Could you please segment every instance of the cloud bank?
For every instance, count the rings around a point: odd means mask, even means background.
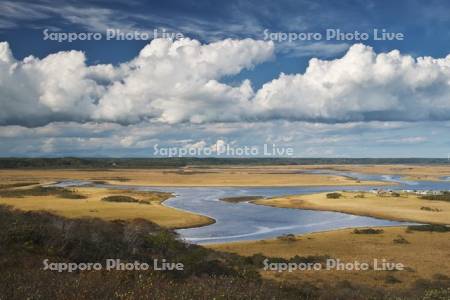
[[[136,124],[144,121],[161,124],[271,121],[275,119],[310,122],[335,123],[370,121],[437,121],[450,120],[450,54],[446,58],[414,57],[400,54],[398,50],[378,54],[370,47],[359,44],[352,46],[342,58],[331,60],[311,59],[304,74],[281,75],[256,91],[252,89],[250,81],[245,80],[238,85],[232,85],[221,82],[222,77],[234,75],[272,58],[274,53],[274,43],[250,39],[238,40],[229,39],[207,44],[189,39],[175,41],[156,39],[142,49],[136,58],[120,65],[87,65],[84,53],[77,51],[58,52],[41,59],[30,56],[19,62],[14,58],[7,42],[0,43],[0,125],[42,126],[54,122],[104,122],[126,124]]]
[[[312,58],[304,74],[287,75],[281,74],[279,78],[267,83],[259,90],[254,99],[258,107],[258,113],[266,118],[274,118],[321,122],[389,121],[437,121],[450,119],[450,54],[446,58],[436,59],[429,57],[420,57],[416,59],[407,55],[402,55],[396,50],[386,53],[376,54],[371,47],[357,44],[352,46],[342,58],[328,61]]]

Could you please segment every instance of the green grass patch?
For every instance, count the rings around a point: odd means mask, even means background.
[[[367,228],[359,229],[357,228],[353,230],[354,235],[355,234],[380,234],[384,232],[384,230],[380,229]]]
[[[430,207],[423,206],[419,209],[426,211],[437,212],[443,211],[441,209]]]
[[[411,225],[407,227],[407,230],[412,231],[419,231],[438,232],[450,232],[450,227],[445,225],[432,224],[428,224],[426,225]]]
[[[147,198],[145,199],[137,199],[133,197],[124,195],[115,195],[107,196],[102,198],[102,201],[110,202],[125,203],[130,203],[149,204],[153,201],[159,202],[167,199],[171,197],[172,195],[171,193],[157,192],[143,192],[145,193],[139,193]]]
[[[342,194],[335,192],[331,193],[326,194],[326,197],[329,199],[338,199],[343,196],[342,195]]]
[[[102,201],[111,202],[117,202],[134,203],[138,203],[141,201],[139,200],[129,196],[119,195],[112,195],[114,196],[109,196],[102,198]]]
[[[233,203],[245,202],[249,201],[258,200],[264,198],[261,196],[239,196],[237,197],[230,197],[220,198],[221,202],[222,201]]]

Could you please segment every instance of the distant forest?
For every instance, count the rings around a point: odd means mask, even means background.
[[[86,158],[64,157],[62,158],[0,158],[0,168],[4,169],[27,168],[55,168],[62,169],[67,168],[102,169],[139,168],[165,168],[191,166],[204,167],[212,165],[216,166],[229,165],[306,165],[329,164],[448,164],[450,160],[443,158],[192,158],[188,157],[176,158]]]

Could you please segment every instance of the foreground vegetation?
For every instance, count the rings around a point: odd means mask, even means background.
[[[259,271],[266,256],[259,254],[244,257],[234,254],[221,252],[181,242],[173,232],[145,220],[121,221],[109,222],[93,218],[77,219],[67,219],[43,212],[22,213],[0,205],[0,266],[2,273],[0,283],[1,299],[214,299],[394,299],[394,294],[378,289],[371,289],[346,282],[330,283],[326,289],[320,289],[309,283],[297,282],[293,284],[265,279],[260,276]],[[185,270],[167,272],[150,270],[144,271],[83,271],[68,273],[43,270],[43,260],[48,259],[52,262],[100,262],[109,258],[117,258],[124,262],[149,262],[155,259],[165,259],[172,262],[182,262]],[[447,291],[439,287],[441,283],[433,282],[421,289],[395,299],[430,299],[427,295],[444,295]],[[328,256],[291,257],[293,258],[272,257],[270,261],[287,262],[321,262]]]
[[[273,257],[281,257],[287,259],[291,259],[298,255],[306,257],[316,257],[327,256],[345,263],[357,261],[367,263],[373,267],[374,259],[403,264],[405,270],[376,270],[372,268],[366,271],[356,270],[323,270],[317,271],[311,270],[288,272],[264,271],[262,277],[286,283],[297,284],[306,282],[320,289],[328,289],[330,281],[336,283],[340,292],[354,288],[361,290],[382,291],[387,294],[393,293],[403,299],[448,299],[448,292],[446,288],[450,287],[450,265],[446,263],[450,252],[450,233],[445,226],[435,225],[420,226],[371,228],[347,229],[325,232],[300,235],[287,235],[274,239],[258,241],[237,242],[225,244],[208,245],[213,249],[251,257],[257,254]],[[353,299],[354,294],[349,294],[347,299]],[[427,297],[422,296],[427,293]]]
[[[269,284],[261,281],[254,267],[234,255],[226,255],[200,247],[186,244],[178,241],[175,234],[152,223],[143,220],[107,222],[97,219],[66,219],[46,213],[23,213],[0,207],[0,264],[2,271],[2,280],[0,280],[1,299],[49,299],[54,298],[74,299],[93,298],[112,299],[123,298],[127,299],[149,297],[154,299],[175,298],[175,294],[185,299],[207,296],[229,294],[236,296],[261,296],[267,293],[273,296],[289,296],[289,290],[274,288]],[[109,258],[118,258],[125,262],[149,262],[155,259],[163,259],[184,263],[185,271],[164,272],[150,271],[86,271],[75,273],[61,273],[41,270],[44,257],[55,262],[100,262]],[[241,288],[248,285],[249,289],[245,290]]]

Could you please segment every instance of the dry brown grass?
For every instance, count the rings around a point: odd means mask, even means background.
[[[330,169],[342,171],[348,171],[365,173],[376,174],[399,175],[403,176],[405,179],[412,180],[435,181],[444,176],[450,176],[450,163],[443,165],[398,165],[400,164],[392,165],[318,165],[304,166],[305,169]]]
[[[343,212],[352,214],[375,217],[394,220],[441,224],[450,224],[450,202],[440,201],[433,201],[421,199],[418,196],[402,193],[400,197],[386,196],[381,196],[368,192],[338,192],[343,195],[337,199],[333,199],[327,198],[326,193],[322,193],[307,195],[297,195],[267,199],[252,201],[255,203],[277,207],[307,209]],[[433,208],[435,211],[422,209],[424,206]]]
[[[409,288],[418,278],[431,279],[437,274],[450,275],[450,264],[446,263],[450,260],[450,233],[408,232],[403,227],[394,227],[392,228],[383,228],[384,232],[380,234],[354,234],[352,229],[339,230],[327,232],[307,234],[296,237],[294,241],[285,241],[277,239],[269,240],[212,245],[207,246],[217,250],[226,251],[248,256],[258,253],[268,256],[290,258],[296,255],[303,256],[310,256],[328,255],[333,258],[346,262],[360,261],[372,264],[374,258],[382,259],[384,258],[391,262],[402,263],[408,269],[404,271],[338,271],[334,270],[308,271],[296,271],[288,273],[263,272],[264,277],[279,280],[293,282],[301,282],[308,281],[320,287],[325,283],[336,282],[347,280],[352,283],[392,289]],[[394,284],[386,281],[390,275],[402,281]],[[395,243],[400,237],[404,238],[409,243]]]
[[[140,185],[157,186],[287,186],[352,185],[385,184],[380,182],[363,182],[340,176],[312,174],[300,174],[301,166],[296,169],[275,167],[230,167],[228,168],[205,168],[199,169],[186,168],[157,170],[155,169],[89,170],[0,170],[0,180],[4,182],[37,181],[42,183],[73,179],[84,180],[94,180],[103,181],[114,184]]]
[[[43,210],[67,217],[73,218],[86,217],[96,217],[107,220],[117,220],[115,219],[129,220],[139,218],[145,219],[168,228],[181,228],[201,226],[213,223],[213,220],[205,216],[198,215],[167,207],[162,205],[162,201],[168,197],[160,193],[124,191],[120,190],[112,190],[96,188],[74,188],[74,192],[86,196],[86,199],[65,199],[52,196],[35,196],[19,198],[4,197],[0,197],[0,204],[6,204],[25,211],[38,211]],[[103,197],[120,195],[132,197],[149,203],[150,204],[134,203],[122,203],[101,201]]]

